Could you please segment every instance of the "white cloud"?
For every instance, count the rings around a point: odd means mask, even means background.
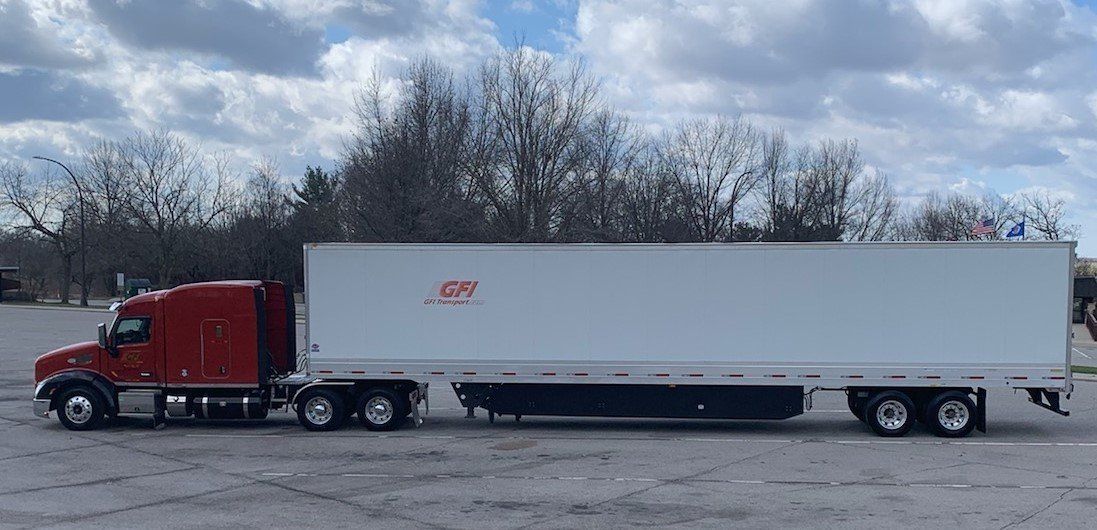
[[[535,10],[535,6],[532,0],[513,0],[510,4],[509,8],[513,11],[524,13],[531,13]]]
[[[820,0],[769,2],[765,0],[649,2],[638,0],[583,0],[579,8],[573,52],[585,55],[618,97],[617,104],[641,119],[665,124],[690,113],[742,113],[764,126],[781,126],[800,142],[825,137],[857,137],[871,165],[887,172],[901,191],[917,195],[932,190],[975,190],[977,181],[1003,193],[1033,184],[1070,191],[1072,211],[1081,219],[1097,206],[1097,151],[1090,144],[1097,134],[1097,16],[1092,10],[1060,0],[933,0],[837,3]],[[1083,228],[1083,250],[1097,255],[1097,222]]]
[[[73,55],[57,55],[43,44],[35,44],[36,55],[0,53],[0,89],[48,81],[49,76],[26,69],[57,65],[65,83],[63,92],[39,94],[27,101],[42,101],[43,109],[9,108],[0,114],[0,139],[0,159],[54,153],[77,156],[78,146],[97,136],[121,137],[139,128],[169,128],[212,150],[230,150],[246,164],[263,156],[278,156],[287,168],[319,163],[330,165],[354,127],[351,114],[354,93],[376,72],[390,85],[416,57],[431,56],[462,73],[499,46],[491,34],[492,23],[480,15],[478,2],[432,0],[383,2],[288,0],[201,0],[174,6],[176,28],[161,10],[143,10],[113,0],[24,4],[19,0],[0,0],[2,9],[21,8],[23,33],[38,32],[40,24],[57,24],[47,30],[64,34],[55,48],[85,50]],[[88,107],[86,119],[71,116],[65,121],[50,102],[60,97],[85,98],[87,94],[113,96],[122,112],[116,116],[100,115],[110,109]],[[315,42],[329,23],[351,27],[356,36],[334,45]],[[278,51],[282,39],[302,51],[287,55]],[[236,36],[211,35],[220,29],[243,28]],[[200,15],[223,19],[181,24]],[[145,24],[143,31],[134,30],[133,24]],[[0,27],[13,19],[0,17]]]
[[[906,198],[932,190],[969,189],[977,182],[1004,193],[1036,185],[1065,194],[1089,238],[1081,250],[1097,253],[1097,14],[1066,0],[931,0],[833,3],[822,0],[672,0],[578,0],[572,34],[561,37],[569,53],[583,56],[603,82],[605,98],[653,132],[687,116],[742,113],[764,127],[784,127],[798,142],[827,137],[857,137],[871,165],[889,174]],[[39,86],[53,90],[21,97],[33,105],[0,110],[0,159],[54,153],[76,157],[80,145],[98,136],[120,137],[136,128],[169,127],[213,149],[229,149],[246,161],[274,154],[286,169],[335,159],[353,126],[351,111],[354,92],[376,72],[393,92],[399,75],[415,57],[430,56],[463,75],[499,47],[491,6],[479,0],[188,0],[173,7],[174,18],[111,0],[0,1],[0,87]],[[68,101],[84,102],[79,116],[65,118],[56,111]],[[223,17],[178,28],[171,25],[199,13]],[[540,8],[521,0],[502,3],[502,10]],[[239,35],[206,35],[218,28],[240,28]],[[350,37],[321,40],[332,27]]]

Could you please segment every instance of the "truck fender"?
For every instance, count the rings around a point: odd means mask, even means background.
[[[101,375],[87,370],[76,369],[62,372],[52,375],[36,385],[34,399],[51,399],[50,411],[57,406],[53,401],[56,397],[57,390],[75,383],[83,384],[92,387],[101,394],[110,412],[117,411],[116,393],[113,384]]]
[[[348,381],[330,381],[321,380],[317,381],[311,382],[293,391],[288,403],[292,408],[296,408],[298,398],[305,390],[316,387],[345,387],[352,387],[355,383]]]

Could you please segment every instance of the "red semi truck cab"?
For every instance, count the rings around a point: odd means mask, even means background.
[[[122,302],[112,322],[99,324],[99,341],[74,344],[44,354],[35,361],[35,414],[43,416],[56,409],[60,420],[68,429],[92,429],[106,416],[125,413],[222,418],[264,417],[273,403],[286,398],[273,383],[296,370],[296,341],[295,314],[292,293],[279,281],[224,281],[192,284],[140,295]]]

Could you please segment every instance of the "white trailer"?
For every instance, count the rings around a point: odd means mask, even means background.
[[[883,436],[904,435],[918,417],[942,436],[963,436],[976,427],[983,431],[986,387],[1024,388],[1035,403],[1063,414],[1058,396],[1070,393],[1070,314],[1074,242],[946,243],[605,244],[307,244],[305,250],[308,375],[320,379],[306,390],[341,384],[365,389],[398,381],[406,388],[422,389],[428,383],[452,383],[463,405],[496,414],[743,418],[785,418],[801,413],[814,390],[846,391],[851,411]],[[382,399],[373,428],[393,428],[398,420]],[[358,413],[369,417],[365,402]]]

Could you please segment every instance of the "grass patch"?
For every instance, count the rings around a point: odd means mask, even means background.
[[[1093,374],[1097,374],[1097,367],[1084,366],[1080,365],[1072,365],[1071,369],[1073,373]]]

